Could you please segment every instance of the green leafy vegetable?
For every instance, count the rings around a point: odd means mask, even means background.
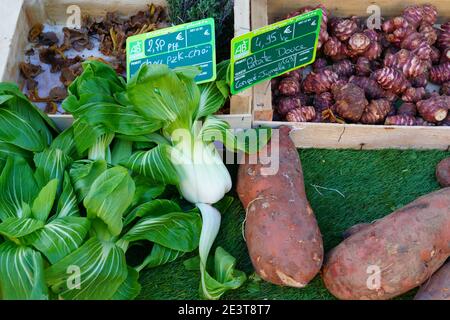
[[[21,157],[25,159],[28,159],[32,157],[32,153],[28,151],[16,146],[12,144],[1,141],[0,142],[0,160],[2,161],[6,161],[8,157],[17,157],[15,156]]]
[[[25,238],[26,242],[37,250],[43,253],[52,264],[57,262],[79,247],[84,240],[90,227],[90,223],[88,219],[79,217],[63,217],[55,219]]]
[[[44,187],[50,180],[56,179],[62,183],[64,172],[66,169],[73,161],[63,150],[59,149],[52,148],[48,149],[34,155],[34,162],[37,169],[35,175],[36,180],[39,186]],[[61,188],[58,186],[58,190]]]
[[[226,78],[229,66],[229,61],[225,61],[217,65],[217,80],[212,82],[207,83],[200,86],[200,100],[198,110],[195,116],[196,119],[200,119],[208,116],[217,112],[224,105],[228,98],[230,94],[230,90],[226,80]]]
[[[81,247],[46,270],[46,279],[53,292],[66,299],[72,300],[76,299],[80,300],[95,299],[111,299],[115,293],[126,279],[128,272],[124,252],[112,242],[104,242],[92,237]],[[71,266],[76,266],[73,270],[73,274],[68,272]]]
[[[69,95],[61,106],[75,117],[73,126],[58,135],[53,123],[13,85],[0,83],[0,295],[7,299],[134,299],[140,293],[139,272],[145,268],[152,268],[172,262],[187,253],[199,250],[201,256],[197,262],[201,277],[202,297],[217,299],[226,291],[240,287],[246,276],[235,269],[235,260],[225,251],[216,249],[214,271],[207,266],[208,256],[220,226],[220,212],[211,205],[222,199],[231,188],[231,178],[214,144],[217,140],[233,151],[255,152],[263,143],[264,137],[256,147],[247,142],[253,132],[235,135],[227,123],[212,116],[230,96],[227,82],[228,62],[218,65],[218,81],[199,86],[193,81],[199,72],[199,68],[183,67],[171,70],[165,65],[143,66],[128,84],[108,65],[95,61],[83,62],[83,72],[68,88]],[[148,251],[147,255],[130,266],[126,260],[128,249],[137,245]],[[227,208],[225,199],[217,206],[223,210]],[[180,200],[180,195],[191,203]],[[11,270],[17,271],[12,277]]]
[[[8,158],[5,168],[4,168],[0,177],[0,220],[4,220],[9,217],[28,217],[31,213],[24,209],[31,203],[38,192],[38,187],[35,181],[33,172],[27,162],[23,158],[15,157],[13,158]]]
[[[173,250],[186,252],[190,252],[196,249],[199,243],[199,236],[201,228],[201,221],[200,216],[191,213],[173,212],[161,216],[153,217],[147,217],[143,218],[124,235],[124,240],[130,241],[147,240],[156,243]]]
[[[228,123],[218,119],[212,115],[224,104],[230,93],[227,85],[228,61],[218,65],[218,80],[198,87],[194,79],[201,70],[193,67],[182,67],[171,70],[165,65],[143,65],[126,86],[122,86],[120,81],[109,78],[105,81],[99,81],[95,71],[96,65],[85,64],[85,71],[63,106],[68,111],[74,113],[78,121],[83,121],[87,136],[99,138],[99,134],[88,128],[94,126],[104,133],[108,132],[119,136],[121,140],[133,142],[134,151],[130,156],[130,144],[124,149],[120,144],[117,148],[113,145],[113,160],[129,169],[137,176],[146,178],[149,185],[174,185],[185,199],[201,208],[206,208],[222,199],[232,186],[231,177],[213,143],[220,140],[230,151],[257,152],[271,136],[269,135],[259,139],[256,145],[249,143],[250,133],[246,133],[239,138],[232,132]],[[175,251],[190,251],[198,245],[185,225],[179,230],[175,222],[179,220],[181,224],[194,225],[193,221],[186,222],[185,214],[175,211],[161,215],[140,217],[143,207],[139,207],[126,215],[124,225],[130,227],[123,240],[130,241],[148,240]],[[202,211],[203,224],[199,242],[202,260],[206,260],[220,226],[220,220],[208,209]],[[99,96],[93,97],[93,90],[79,85],[91,80],[90,85],[98,87]],[[142,128],[140,133],[131,130],[136,119]],[[119,114],[125,119],[123,123],[109,114],[110,112]],[[93,139],[83,147],[91,149],[96,144]],[[157,259],[156,250],[152,261],[165,260],[164,255]],[[202,285],[205,291],[204,296],[209,297],[207,285]],[[202,284],[206,276],[205,268],[202,268]],[[100,144],[102,151],[111,141]],[[136,197],[130,202],[136,205],[140,203]],[[165,229],[170,229],[162,236],[158,234]],[[184,238],[183,246],[175,241]],[[119,233],[119,222],[114,222],[118,225],[115,234]],[[131,127],[125,129],[129,118]],[[152,207],[151,200],[148,204],[139,204]],[[93,116],[96,107],[99,111]],[[108,158],[101,154],[101,158]]]
[[[181,251],[171,249],[155,243],[152,248],[151,252],[139,267],[136,269],[141,270],[145,268],[152,268],[166,264],[174,261],[186,253]],[[198,268],[198,263],[197,266]]]
[[[5,142],[13,144],[26,150],[32,151],[36,152],[41,151],[45,148],[46,143],[43,139],[41,135],[25,120],[21,118],[16,114],[9,110],[0,108],[0,139]]]
[[[170,160],[171,154],[171,148],[167,145],[160,145],[148,151],[139,151],[135,153],[128,159],[122,162],[121,164],[129,168],[139,175],[142,175],[156,182],[163,184],[178,184],[177,171]]]
[[[80,216],[80,213],[76,196],[69,174],[68,175],[67,170],[64,174],[63,186],[61,195],[58,200],[57,210],[56,217]]]
[[[19,123],[23,124],[24,121],[27,125],[14,129],[22,132],[21,137],[17,137],[18,141],[26,142],[27,139],[34,137],[40,136],[38,146],[45,146],[50,144],[53,138],[53,133],[57,132],[56,126],[48,116],[42,111],[29,101],[26,97],[15,84],[3,82],[5,83],[0,83],[0,109],[9,111],[14,115],[16,120],[20,119]],[[5,128],[11,125],[11,123],[6,123],[0,120],[0,127]],[[30,137],[22,135],[24,133],[31,133]],[[8,135],[11,132],[4,132]],[[31,127],[33,132],[29,132]],[[6,141],[2,137],[0,140]]]
[[[107,170],[107,165],[106,161],[102,160],[95,161],[87,160],[81,160],[74,162],[70,169],[69,174],[79,202],[82,202],[88,193],[91,187],[94,182],[101,174]]]
[[[135,194],[134,196],[132,205],[134,206],[148,202],[162,195],[165,190],[165,185],[155,183],[146,178],[139,175],[134,177],[136,188]]]
[[[202,291],[206,298],[217,300],[227,291],[239,288],[246,280],[246,274],[235,269],[236,259],[222,248],[218,247],[215,252],[214,261],[214,277],[207,272],[205,272],[204,278],[202,281],[203,290]]]
[[[0,225],[0,234],[8,238],[13,241],[19,242],[18,239],[25,236],[30,234],[40,229],[44,226],[44,222],[30,218],[26,218],[10,217],[3,221]]]
[[[111,159],[111,164],[116,165],[118,165],[123,161],[131,157],[133,150],[133,143],[130,141],[125,140],[121,139],[116,139],[116,141],[112,150]]]
[[[74,121],[73,128],[73,132],[75,145],[78,153],[83,154],[93,146],[95,145],[99,138],[103,135],[107,133],[106,129],[100,125],[94,126],[90,126],[84,122],[79,119]]]
[[[125,168],[119,167],[114,167],[103,172],[93,183],[89,192],[84,199],[84,204],[87,210],[87,214],[88,218],[93,219],[97,217],[103,220],[108,226],[112,235],[116,236],[120,234],[123,225],[122,221],[122,217],[124,213],[131,204],[135,190],[134,182]]]
[[[3,299],[10,300],[20,300],[24,299],[35,300],[44,300],[48,298],[48,292],[44,277],[44,273],[43,260],[41,254],[28,247],[17,245],[8,241],[0,244],[0,289]]]
[[[111,300],[132,300],[137,297],[141,290],[141,286],[138,281],[139,276],[139,272],[132,268],[128,267],[128,272],[126,280],[124,281],[111,298]]]
[[[57,190],[58,180],[59,179],[55,179],[50,181],[47,185],[43,187],[34,201],[31,210],[34,218],[40,221],[46,221],[49,215],[55,200]]]
[[[175,202],[170,200],[162,199],[157,199],[144,203],[138,206],[134,209],[126,216],[124,224],[127,225],[131,223],[134,220],[139,217],[158,217],[162,215],[174,212],[182,212],[181,207]]]

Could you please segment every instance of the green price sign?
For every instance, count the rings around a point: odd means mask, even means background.
[[[127,54],[127,79],[129,80],[139,69],[142,64],[165,64],[172,68],[186,66],[199,66],[202,71],[195,80],[198,84],[216,80],[215,30],[214,19],[210,18],[189,23],[167,28],[144,34],[128,37],[126,50]]]
[[[315,61],[317,45],[319,37],[322,14],[322,10],[318,9],[308,13],[270,25],[232,39],[231,68],[231,92],[235,94],[255,85],[256,84],[312,63]]]

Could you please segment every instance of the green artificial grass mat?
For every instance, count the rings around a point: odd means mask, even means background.
[[[342,240],[341,235],[346,229],[358,223],[376,220],[409,203],[418,197],[439,189],[435,176],[435,168],[438,162],[444,158],[450,156],[450,152],[436,151],[402,151],[394,150],[372,151],[334,150],[300,150],[305,180],[307,195],[318,221],[323,237],[326,252]],[[227,212],[222,212],[223,217],[221,230],[215,245],[221,246],[237,259],[237,268],[247,273],[249,279],[241,288],[226,293],[222,299],[284,299],[291,300],[334,299],[324,286],[319,275],[306,288],[298,289],[275,286],[260,280],[254,273],[242,235],[242,224],[245,214],[239,201],[235,201]],[[142,290],[138,299],[199,299],[199,273],[184,269],[183,262],[193,254],[167,265],[142,271],[141,278]],[[399,299],[411,299],[416,291],[412,291]],[[236,166],[230,169],[236,175]]]

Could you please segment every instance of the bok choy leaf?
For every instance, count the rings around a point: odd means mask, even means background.
[[[48,223],[38,230],[27,236],[24,239],[28,245],[30,245],[45,255],[49,262],[53,264],[65,257],[76,249],[82,244],[86,237],[90,228],[90,223],[88,219],[80,217],[64,217],[55,219]]]
[[[34,173],[26,161],[23,158],[15,157],[8,159],[0,177],[0,220],[4,220],[10,217],[26,218],[31,215],[31,211],[24,209],[31,204],[38,192],[38,187],[34,177]]]
[[[99,218],[108,225],[109,230],[113,236],[117,236],[121,233],[123,225],[122,218],[124,213],[131,204],[135,190],[135,184],[125,168],[121,167],[115,167],[107,170],[97,177],[86,196],[83,203],[87,211],[87,217],[91,219]]]
[[[41,254],[30,248],[7,241],[0,245],[0,292],[4,300],[20,300],[24,299],[37,300],[44,300],[48,299],[48,291],[44,275],[44,262]]]
[[[111,299],[116,292],[127,278],[128,270],[125,258],[125,253],[113,242],[100,241],[96,238],[90,238],[85,244],[46,270],[46,280],[53,292],[65,299],[71,300],[106,299]],[[77,277],[72,277],[72,273],[67,273],[71,266],[76,266],[73,270]]]

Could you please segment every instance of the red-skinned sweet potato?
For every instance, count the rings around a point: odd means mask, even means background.
[[[436,176],[439,184],[443,187],[450,187],[450,158],[446,158],[439,163],[436,169]]]
[[[422,197],[403,208],[398,210],[384,218],[377,221],[350,236],[328,254],[326,260],[323,271],[323,280],[329,291],[339,299],[389,299],[402,294],[422,284],[437,270],[441,267],[450,254],[450,187]]]
[[[297,150],[289,136],[290,128],[281,126],[279,137],[279,151],[269,143],[267,147],[267,154],[279,155],[279,171],[274,175],[264,175],[261,170],[265,166],[261,164],[244,164],[240,166],[238,175],[237,192],[246,210],[245,237],[250,256],[256,272],[265,280],[274,284],[302,288],[317,275],[322,265],[323,259],[323,249],[322,238],[313,212],[306,197],[301,164]]]
[[[344,239],[346,239],[356,233],[370,226],[370,223],[359,223],[361,224],[357,224],[351,227],[345,231],[343,232],[342,237]]]
[[[417,300],[450,300],[450,260],[434,274],[420,289],[416,295],[414,299]]]

